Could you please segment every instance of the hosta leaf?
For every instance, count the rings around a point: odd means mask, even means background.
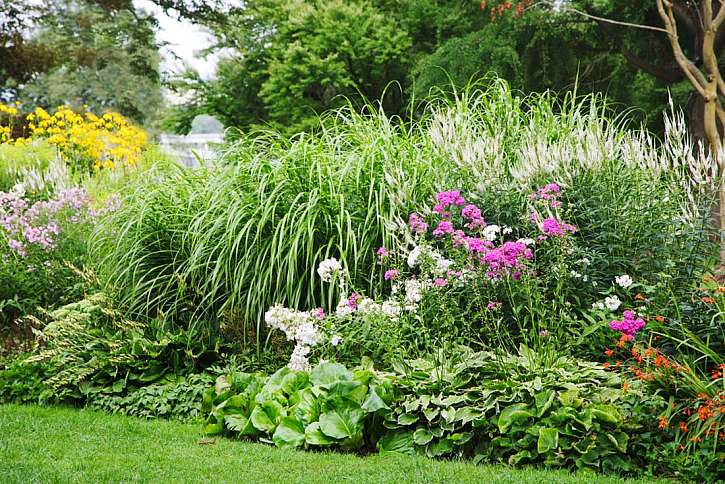
[[[418,445],[423,446],[429,443],[434,437],[432,433],[428,430],[424,428],[419,428],[414,432],[413,437],[414,442]]]
[[[305,441],[305,431],[302,422],[292,417],[283,417],[273,435],[273,440],[278,447],[300,447]]]
[[[531,458],[532,456],[530,451],[526,450],[521,450],[515,454],[511,455],[508,460],[508,464],[512,466],[517,465],[520,461],[524,459]]]
[[[377,388],[374,384],[370,389],[368,396],[362,406],[363,409],[371,413],[381,409],[388,409],[390,408],[380,397],[377,393]]]
[[[591,412],[593,417],[602,422],[613,424],[621,423],[622,417],[614,406],[601,404],[597,404],[591,406]]]
[[[337,442],[336,440],[324,434],[320,429],[319,422],[313,422],[309,424],[305,430],[305,440],[308,444],[318,446],[325,446],[333,444]]]
[[[618,432],[614,433],[606,433],[607,438],[611,441],[620,452],[626,453],[628,441],[629,439],[628,435],[623,432]]]
[[[426,418],[429,422],[433,420],[438,416],[440,409],[435,407],[433,408],[428,408],[423,410],[423,413]]]
[[[413,437],[413,432],[409,431],[403,432],[389,432],[380,439],[377,444],[378,451],[382,454],[389,453],[393,453],[409,455],[413,455],[415,452]]]
[[[544,454],[551,451],[556,449],[558,446],[558,442],[559,436],[557,428],[542,428],[539,432],[538,440],[537,445],[537,450],[539,454]]]
[[[472,432],[461,432],[459,433],[455,433],[448,436],[448,440],[449,440],[455,445],[462,445],[468,442],[472,438],[473,434]]]
[[[409,414],[403,414],[398,417],[398,423],[401,425],[409,425],[418,421],[418,417],[417,415]]]
[[[537,411],[537,417],[542,417],[545,413],[551,406],[554,400],[555,394],[553,390],[549,389],[541,392],[536,393],[535,398],[536,407]]]
[[[335,383],[341,381],[352,381],[352,373],[341,364],[328,362],[324,362],[317,365],[312,371],[310,375],[310,379],[313,384],[323,388],[328,389]]]
[[[522,403],[517,403],[504,409],[499,416],[498,421],[498,425],[500,433],[505,433],[510,429],[513,424],[521,422],[533,416],[526,404]]]
[[[430,457],[437,457],[449,453],[453,450],[453,443],[447,438],[443,438],[432,444],[430,444],[426,450],[426,454]]]

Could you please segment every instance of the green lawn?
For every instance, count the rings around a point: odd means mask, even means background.
[[[537,483],[560,482],[594,482],[598,484],[624,482],[618,479],[587,473],[574,475],[566,472],[529,469],[517,470],[502,466],[477,466],[461,462],[449,462],[403,456],[377,455],[362,457],[340,454],[281,450],[268,445],[219,439],[210,442],[202,438],[198,426],[165,421],[149,421],[76,409],[28,406],[0,405],[0,481],[4,483],[23,482],[108,482],[131,481],[154,482],[277,482],[290,483],[313,482],[379,482],[386,483],[421,482]]]

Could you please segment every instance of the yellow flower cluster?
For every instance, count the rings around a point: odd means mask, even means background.
[[[52,115],[40,107],[27,116],[28,126],[32,137],[45,137],[48,142],[57,147],[62,157],[70,161],[85,162],[95,170],[112,169],[123,166],[130,167],[136,163],[147,142],[147,136],[144,131],[132,125],[120,114],[111,112],[98,116],[88,111],[79,114],[62,105]]]
[[[9,142],[11,140],[12,136],[13,127],[15,119],[18,114],[18,108],[1,103],[0,104],[0,144]]]
[[[12,139],[13,123],[18,115],[18,108],[0,103],[0,144],[7,143],[22,144],[27,142],[32,138],[43,138],[58,149],[59,155],[74,168],[99,170],[133,166],[138,160],[147,143],[147,135],[143,130],[131,124],[119,113],[111,112],[98,116],[89,111],[78,113],[62,105],[52,115],[41,107],[26,116],[28,133],[28,137]]]

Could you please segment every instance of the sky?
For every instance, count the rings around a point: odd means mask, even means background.
[[[161,69],[165,72],[181,72],[185,64],[198,70],[203,79],[213,78],[218,58],[213,55],[203,59],[199,52],[212,43],[212,36],[201,28],[188,22],[166,15],[162,9],[148,0],[134,0],[135,6],[153,14],[158,19],[159,29],[157,33],[157,41],[167,44],[162,50],[163,61]],[[177,55],[181,60],[175,59]]]

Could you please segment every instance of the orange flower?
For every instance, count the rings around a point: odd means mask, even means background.
[[[701,421],[705,421],[714,416],[714,414],[711,409],[707,406],[703,405],[698,408],[698,416]]]
[[[658,419],[659,423],[658,425],[659,429],[664,430],[665,430],[668,428],[668,424],[667,420],[664,416],[660,416]]]
[[[720,379],[723,375],[722,371],[721,371],[717,369],[712,371],[712,379],[715,380]]]
[[[614,351],[611,349],[607,349],[609,348],[605,349],[604,353],[607,357],[611,357],[613,355]]]
[[[662,316],[660,315],[656,315],[654,319],[659,322],[664,322],[665,320],[666,319]]]
[[[685,422],[684,421],[680,421],[679,426],[680,431],[684,433],[688,432],[688,428]]]
[[[707,304],[711,304],[715,303],[715,299],[711,297],[707,296],[699,298],[702,302]]]
[[[702,439],[698,436],[696,436],[690,439],[690,441],[694,443],[697,443],[701,442]]]
[[[622,366],[621,365],[621,360],[620,362],[619,360],[615,362],[615,366],[618,367]]]
[[[634,299],[637,300],[645,300],[645,298],[641,293],[637,293]]]
[[[715,291],[716,294],[725,294],[725,286],[720,286],[716,288]]]
[[[610,367],[610,363],[609,362],[605,362],[604,364],[603,362],[603,366],[606,370],[607,369]]]
[[[629,388],[629,386],[628,382],[624,382],[622,386],[622,390],[624,394],[626,394]]]

